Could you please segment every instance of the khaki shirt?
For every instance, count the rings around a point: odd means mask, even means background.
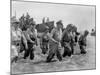
[[[18,30],[13,30],[11,31],[12,41],[17,41],[21,40],[22,32],[20,29],[16,29]]]
[[[66,30],[64,30],[62,36],[62,41],[65,42],[70,42],[71,40],[74,41],[74,37],[72,33],[73,32],[69,32]]]
[[[56,28],[55,28],[51,31],[51,35],[53,39],[59,42],[61,40],[62,36],[62,30],[61,29],[59,30]]]

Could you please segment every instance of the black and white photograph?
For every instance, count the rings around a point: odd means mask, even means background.
[[[10,60],[11,66],[10,64],[11,74],[29,74],[40,73],[59,72],[75,71],[86,70],[92,70],[96,69],[96,6],[94,5],[86,5],[76,4],[58,3],[48,2],[28,1],[22,1],[12,0],[11,2],[11,6],[10,13],[11,11],[10,20],[10,33],[11,38],[10,40],[11,42],[10,47],[11,45],[10,52]]]

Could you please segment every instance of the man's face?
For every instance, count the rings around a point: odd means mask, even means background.
[[[61,24],[57,24],[57,26],[59,29],[63,27],[62,26]]]

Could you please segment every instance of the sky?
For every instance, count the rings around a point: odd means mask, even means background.
[[[83,6],[77,5],[61,4],[56,4],[46,3],[30,2],[14,1],[12,1],[12,16],[15,16],[15,12],[16,14],[17,19],[24,14],[25,16],[27,12],[28,12],[31,17],[33,17],[36,22],[37,23],[41,23],[44,16],[45,17],[49,17],[50,21],[54,20],[55,22],[55,23],[60,20],[62,20],[64,27],[65,27],[69,24],[71,23],[72,24],[76,25],[79,31],[82,31],[87,29],[87,30],[91,31],[91,29],[95,27],[95,7],[93,6]]]

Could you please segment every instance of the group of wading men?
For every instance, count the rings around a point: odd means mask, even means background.
[[[12,41],[11,42],[11,48],[13,52],[11,56],[11,62],[16,62],[18,60],[19,56],[20,53],[24,52],[24,54],[23,59],[27,59],[28,56],[31,59],[29,60],[34,60],[35,55],[34,53],[36,50],[36,46],[40,45],[38,46],[41,48],[41,52],[43,52],[40,54],[47,54],[46,62],[51,62],[55,55],[59,61],[62,61],[62,58],[65,58],[66,56],[71,57],[74,53],[74,47],[77,43],[79,46],[80,50],[80,54],[86,54],[87,50],[86,52],[86,47],[87,43],[86,42],[86,38],[89,32],[86,29],[82,34],[78,32],[77,31],[77,27],[76,27],[72,24],[68,24],[64,30],[62,30],[62,24],[64,24],[60,21],[59,21],[57,22],[56,23],[56,27],[55,27],[50,31],[52,32],[49,32],[49,28],[47,26],[45,32],[38,38],[37,30],[35,28],[36,25],[31,25],[27,30],[23,31],[19,28],[18,24],[20,23],[16,22],[13,22],[11,30]],[[63,47],[64,51],[63,54],[61,54],[62,49]],[[38,45],[37,39],[40,43]]]

